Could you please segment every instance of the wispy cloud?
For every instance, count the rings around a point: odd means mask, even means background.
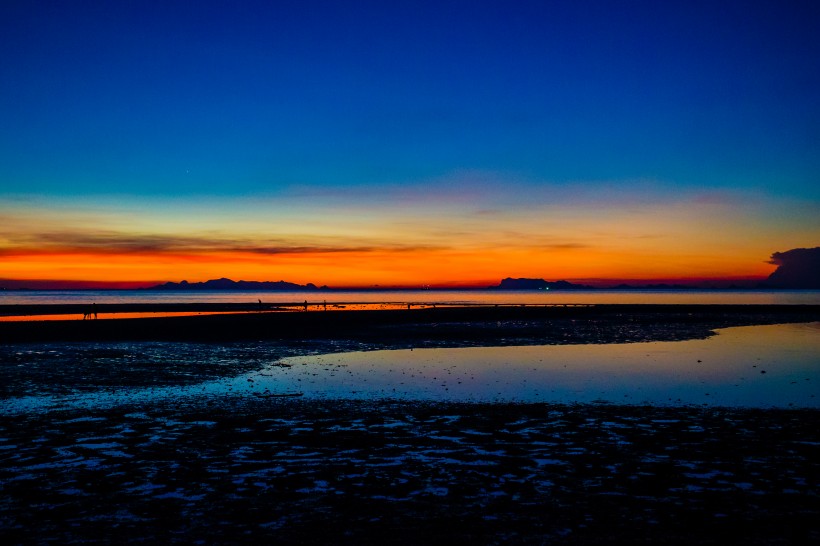
[[[579,243],[550,243],[552,244],[543,245],[544,248],[554,250],[571,250],[592,248],[594,245]]]
[[[198,253],[221,252],[269,255],[282,254],[401,252],[439,250],[447,247],[441,246],[378,242],[362,242],[350,245],[348,241],[327,240],[318,244],[303,244],[297,241],[275,240],[264,241],[259,239],[198,236],[183,236],[148,234],[125,234],[114,231],[63,231],[59,232],[35,232],[15,237],[14,243],[0,250],[0,255],[43,254],[59,252],[120,253],[146,254],[169,253]]]

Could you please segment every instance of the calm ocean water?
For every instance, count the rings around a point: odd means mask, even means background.
[[[0,348],[0,360],[14,361],[8,372],[16,378],[16,387],[29,393],[21,397],[0,397],[0,415],[75,408],[96,409],[126,404],[179,403],[201,400],[231,400],[254,399],[260,396],[298,395],[308,399],[385,399],[490,402],[608,403],[756,407],[820,407],[820,322],[723,328],[713,338],[684,341],[591,345],[523,346],[386,350],[282,357],[282,349],[276,342],[236,343],[219,345],[188,343],[79,343]],[[225,366],[227,374],[218,379],[178,387],[171,378],[146,387],[111,386],[104,380],[110,375],[128,371],[138,363],[148,369],[173,365],[185,370],[208,364]],[[66,366],[88,372],[79,385],[59,384],[64,393],[55,395],[53,384],[39,393],[38,381],[65,370]],[[258,368],[255,372],[231,374],[230,369],[245,369],[250,358]]]
[[[482,290],[442,291],[438,290],[398,291],[321,291],[299,292],[215,291],[83,290],[55,291],[0,291],[0,304],[137,303],[254,303],[260,300],[266,303],[300,303],[306,300],[312,303],[383,303],[387,302],[410,303],[472,304],[619,304],[820,304],[820,290],[599,290],[577,291],[514,291]]]

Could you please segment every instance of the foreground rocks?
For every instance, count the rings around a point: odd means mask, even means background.
[[[292,399],[204,399],[188,407],[167,404],[94,411],[55,412],[0,420],[0,537],[4,544],[59,543],[314,543],[359,544],[393,543],[502,544],[786,544],[818,542],[820,535],[820,413],[816,410],[742,410],[591,405],[441,404],[385,401],[371,402],[311,401]]]

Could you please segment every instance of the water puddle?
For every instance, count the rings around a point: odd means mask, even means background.
[[[379,351],[288,358],[261,372],[240,377],[228,384],[231,390],[262,394],[300,393],[310,397],[349,398],[393,398],[447,401],[516,402],[694,404],[761,407],[820,407],[820,323],[727,328],[720,330],[717,336],[704,340],[598,345],[567,345]]]
[[[61,396],[31,396],[0,401],[0,412],[13,413],[55,408],[109,406],[127,403],[147,404],[154,402],[193,400],[208,398],[296,396],[317,399],[393,399],[442,401],[592,403],[758,407],[820,407],[820,323],[811,323],[726,328],[706,340],[597,345],[568,345],[388,350],[291,357],[271,362],[258,371],[188,386],[144,388],[118,388]]]

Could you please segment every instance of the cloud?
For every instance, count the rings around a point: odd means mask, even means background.
[[[441,246],[404,244],[366,241],[359,244],[351,244],[348,237],[344,242],[325,237],[326,242],[317,244],[304,244],[293,241],[277,240],[261,241],[257,239],[245,238],[143,234],[131,235],[114,231],[76,232],[54,232],[32,233],[16,237],[15,244],[5,249],[0,249],[0,255],[45,254],[60,252],[73,253],[81,252],[100,253],[128,253],[141,254],[226,252],[267,255],[284,254],[406,252],[425,250],[440,250],[446,248]]]
[[[316,245],[318,246],[234,246],[221,250],[258,254],[301,254],[324,253],[369,253],[392,252],[407,252],[441,250],[447,248],[442,246],[420,245],[400,245],[344,246]]]
[[[545,248],[553,250],[568,250],[583,249],[592,248],[592,245],[580,243],[554,243],[552,244],[544,245]]]
[[[813,248],[800,248],[782,252],[773,253],[768,263],[779,266],[768,278],[767,285],[782,288],[793,288],[797,289],[820,288],[820,247]]]

